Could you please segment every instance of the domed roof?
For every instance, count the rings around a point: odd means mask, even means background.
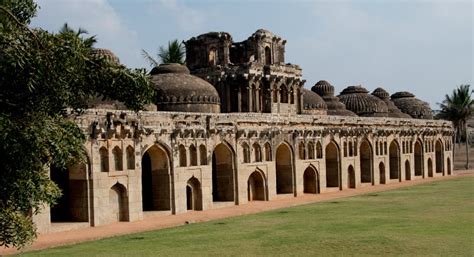
[[[384,117],[388,116],[388,108],[384,101],[372,95],[368,95],[368,90],[363,87],[359,85],[357,86],[350,86],[344,89],[341,93],[339,97],[340,101],[345,104],[346,108],[352,111],[360,116],[371,116]]]
[[[345,105],[339,101],[338,97],[334,96],[334,87],[328,82],[324,80],[321,80],[314,85],[310,90],[322,97],[325,102],[327,106],[327,115],[344,116],[357,116],[356,114],[346,109]]]
[[[421,119],[433,119],[433,113],[428,103],[418,99],[410,92],[402,91],[403,92],[398,92],[392,95],[391,98],[394,103],[402,112],[410,115],[411,117]]]
[[[384,89],[379,87],[375,89],[372,93],[372,95],[373,95],[384,101],[388,108],[388,115],[389,117],[400,118],[411,118],[411,116],[402,112],[390,99],[390,96],[388,92]]]
[[[169,111],[196,112],[220,112],[220,101],[218,93],[214,86],[201,78],[191,75],[187,67],[179,64],[161,64],[160,66],[153,68],[150,74],[152,75],[152,82],[156,91],[156,96],[155,103],[157,106],[158,110]]]
[[[116,64],[120,64],[120,61],[118,57],[111,51],[107,49],[101,48],[95,48],[91,50],[91,55],[98,57],[102,57],[108,61]]]
[[[305,88],[302,88],[303,96],[303,106],[305,110],[316,110],[314,109],[326,110],[327,106],[324,100],[317,94]]]
[[[311,90],[321,96],[335,95],[334,94],[334,88],[328,81],[324,80],[319,80],[311,89]]]

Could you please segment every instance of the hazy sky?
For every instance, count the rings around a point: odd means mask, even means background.
[[[141,55],[141,48],[156,55],[158,47],[173,39],[183,40],[211,31],[225,31],[230,33],[235,41],[243,41],[259,28],[265,28],[286,39],[286,61],[301,65],[304,77],[307,81],[305,87],[310,88],[318,81],[324,79],[330,81],[336,88],[337,93],[347,86],[361,84],[370,91],[382,85],[390,94],[399,91],[410,91],[427,102],[435,109],[444,96],[460,84],[473,84],[474,61],[473,1],[375,1],[309,1],[230,0],[218,1],[196,0],[192,1],[164,0],[148,1],[140,0],[40,0],[38,17],[33,20],[33,25],[51,31],[57,31],[66,21],[74,28],[83,27],[92,35],[97,35],[98,41],[97,47],[109,48],[119,57],[122,63],[130,67],[150,67]]]

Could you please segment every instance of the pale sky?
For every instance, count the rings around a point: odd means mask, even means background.
[[[474,61],[473,1],[418,1],[414,0],[398,1],[367,0],[363,1],[315,1],[225,0],[221,1],[197,0],[190,1],[170,0],[40,0],[38,16],[31,25],[55,32],[66,22],[73,28],[81,27],[89,31],[90,35],[96,35],[98,40],[97,47],[109,48],[120,58],[121,62],[129,67],[150,67],[141,55],[141,48],[155,55],[160,45],[166,45],[169,40],[177,39],[181,41],[211,31],[228,31],[236,42],[244,40],[259,28],[265,28],[286,39],[286,62],[300,65],[306,82],[305,87],[310,88],[319,80],[327,80],[335,86],[337,93],[348,86],[361,84],[370,91],[380,86],[384,88],[391,94],[398,91],[409,91],[430,104],[433,109],[437,109],[444,96],[460,84],[473,84]]]

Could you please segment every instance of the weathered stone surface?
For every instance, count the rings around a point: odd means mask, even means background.
[[[433,115],[432,111],[428,103],[418,99],[410,92],[403,91],[392,94],[391,99],[398,108],[404,113],[409,114],[412,118],[425,119],[432,119]]]

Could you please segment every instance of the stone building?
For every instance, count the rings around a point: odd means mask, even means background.
[[[192,38],[186,42],[188,67],[172,64],[157,66],[151,73],[157,95],[154,101],[154,111],[133,112],[120,109],[120,105],[94,103],[93,107],[73,119],[88,137],[83,149],[88,158],[86,163],[74,165],[63,171],[51,167],[51,178],[63,189],[63,196],[55,207],[46,207],[34,220],[42,233],[88,226],[96,226],[119,221],[135,221],[151,215],[158,220],[161,216],[245,204],[254,201],[269,201],[282,197],[297,197],[303,194],[320,194],[324,193],[452,174],[452,141],[453,129],[449,121],[433,120],[428,105],[407,92],[394,93],[391,98],[385,90],[378,88],[371,94],[361,86],[350,86],[335,97],[334,88],[328,81],[319,81],[310,90],[303,88],[302,72],[298,65],[284,64],[285,40],[265,30],[258,30],[244,42],[234,43],[229,33],[213,32]]]

